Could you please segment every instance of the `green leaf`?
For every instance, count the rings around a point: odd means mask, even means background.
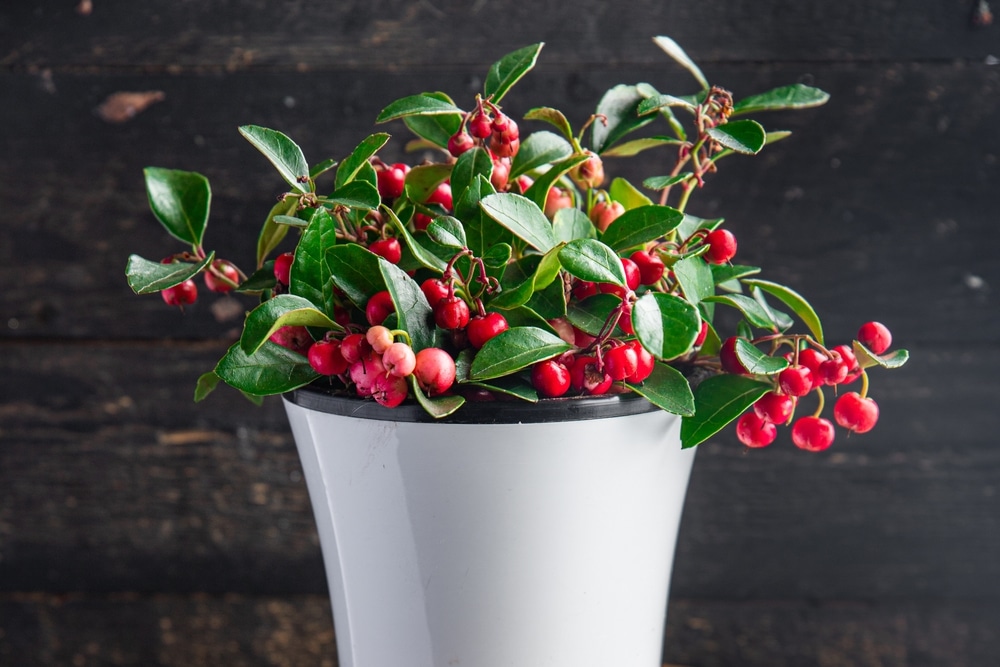
[[[683,213],[668,206],[650,205],[628,210],[612,222],[601,236],[603,242],[618,252],[661,238],[676,228],[683,219]]]
[[[612,182],[609,189],[609,194],[612,200],[621,203],[626,210],[651,205],[654,203],[626,179],[619,177],[615,177]]]
[[[382,123],[409,116],[422,115],[450,114],[461,115],[463,111],[452,103],[430,93],[423,93],[398,99],[383,109],[376,119],[376,123]]]
[[[714,282],[711,269],[705,261],[697,257],[690,257],[675,262],[672,268],[676,277],[687,300],[695,305],[714,294]]]
[[[488,216],[536,249],[544,253],[553,248],[556,244],[551,224],[539,206],[526,197],[510,193],[496,193],[483,198],[480,202],[480,207]]]
[[[238,343],[234,344],[216,366],[215,373],[228,384],[252,396],[260,396],[284,393],[306,385],[319,377],[309,364],[305,357],[272,342],[265,342],[253,355],[247,355]]]
[[[735,351],[740,362],[751,375],[775,375],[788,367],[788,361],[782,357],[775,357],[767,355],[743,338],[738,338],[736,342]]]
[[[513,235],[485,213],[479,206],[481,199],[496,192],[488,180],[480,176],[465,192],[455,204],[455,215],[464,223],[468,246],[476,256],[481,256],[488,249],[498,244],[513,241]]]
[[[548,164],[567,158],[573,154],[573,148],[570,143],[554,133],[543,131],[531,133],[523,142],[514,158],[510,173],[510,178],[515,178],[520,175]]]
[[[337,170],[335,182],[335,188],[339,189],[354,179],[372,156],[386,144],[390,137],[388,133],[375,133],[364,139],[348,157],[343,160]]]
[[[801,109],[819,106],[825,104],[829,99],[829,94],[819,89],[801,84],[795,84],[777,88],[767,92],[742,99],[734,104],[732,116],[763,111],[791,109]]]
[[[461,124],[462,114],[435,114],[430,115],[407,116],[403,120],[406,125],[413,133],[434,145],[446,149],[449,140],[458,130]],[[441,92],[430,92],[424,94],[430,97],[436,98],[446,103],[453,104],[452,98]]]
[[[693,417],[683,417],[681,431],[682,448],[694,447],[717,433],[730,423],[736,419],[764,394],[772,388],[771,384],[761,382],[747,377],[727,374],[709,377],[702,381],[694,391],[695,403],[695,413]]]
[[[416,166],[408,171],[405,178],[405,195],[414,202],[423,203],[440,184],[450,177],[452,168],[451,164],[428,164]]]
[[[321,162],[312,166],[309,174],[310,178],[315,181],[319,176],[337,166],[337,161],[331,157]]]
[[[290,294],[281,294],[261,303],[247,316],[240,342],[240,347],[246,355],[253,355],[279,329],[285,326],[312,326],[342,331],[342,327],[316,308],[308,299]]]
[[[862,369],[866,369],[872,367],[877,366],[888,369],[894,369],[902,366],[908,361],[909,355],[908,351],[904,349],[898,349],[884,355],[877,355],[857,341],[853,341],[853,350]]]
[[[287,183],[294,189],[300,192],[305,193],[310,191],[308,180],[310,170],[300,147],[288,137],[280,132],[254,125],[248,125],[239,127],[239,132],[270,161]]]
[[[450,182],[453,198],[456,200],[461,197],[470,186],[481,176],[487,180],[491,179],[493,164],[488,152],[479,146],[466,151],[458,157],[451,171]]]
[[[490,67],[484,85],[484,97],[490,99],[494,104],[498,104],[511,87],[533,68],[544,43],[538,43],[517,50],[506,55]]]
[[[469,386],[480,387],[494,393],[502,394],[513,397],[532,403],[537,403],[539,399],[537,392],[531,384],[516,376],[506,376],[508,377],[495,378],[486,382],[472,382],[466,381],[465,384]]]
[[[363,180],[354,180],[335,190],[323,204],[328,207],[337,205],[369,211],[378,208],[381,202],[377,188]]]
[[[572,302],[568,308],[566,317],[574,327],[592,336],[596,336],[601,330],[613,310],[621,305],[621,298],[612,294],[600,293],[591,296],[579,302]],[[615,335],[619,335],[621,331],[616,329]]]
[[[626,277],[621,260],[612,248],[598,240],[585,238],[572,241],[566,244],[559,252],[559,259],[566,271],[578,279],[598,283],[610,283],[624,287],[626,283]]]
[[[456,411],[465,403],[465,399],[461,396],[457,395],[448,395],[431,398],[425,395],[419,386],[416,380],[416,376],[411,374],[407,379],[410,391],[421,407],[429,414],[433,417],[439,419],[448,416]]]
[[[337,244],[336,231],[336,221],[323,209],[319,209],[314,214],[308,226],[302,235],[296,248],[290,274],[289,293],[306,299],[315,307],[329,316],[333,315],[335,303],[334,289],[329,266],[326,260],[327,251]]]
[[[588,217],[579,209],[571,207],[558,209],[553,218],[553,233],[557,242],[567,243],[574,240],[588,238],[596,238],[596,229]]]
[[[671,413],[687,417],[695,415],[695,406],[694,397],[687,379],[677,369],[656,361],[652,373],[640,384],[627,383],[629,387],[636,393],[644,397],[659,408]]]
[[[562,281],[552,280],[548,285],[541,289],[537,287],[524,307],[536,313],[546,320],[566,316],[566,298]],[[546,329],[551,329],[551,326],[545,326]]]
[[[636,86],[620,84],[607,91],[599,103],[596,113],[605,115],[608,119],[607,126],[602,122],[595,122],[592,126],[592,138],[594,150],[601,154],[629,133],[655,120],[652,116],[640,117],[637,112],[637,108],[644,98],[637,90]]]
[[[766,132],[760,124],[752,120],[744,119],[730,122],[707,130],[707,134],[724,147],[739,153],[748,154],[757,154],[766,143]]]
[[[776,329],[776,324],[771,318],[766,310],[755,300],[749,297],[738,294],[726,295],[713,296],[702,299],[703,301],[715,303],[721,303],[737,309],[753,327],[772,330]]]
[[[679,145],[684,142],[674,138],[663,136],[656,136],[636,139],[621,143],[602,152],[602,157],[631,157],[650,149],[670,145]]]
[[[661,49],[682,66],[689,71],[701,86],[703,90],[707,90],[710,86],[706,78],[699,68],[676,41],[666,36],[656,36],[654,41]]]
[[[755,286],[777,298],[792,310],[806,326],[820,345],[824,345],[824,338],[822,326],[818,316],[813,308],[801,295],[787,287],[772,282],[755,279],[742,281],[747,285],[753,287]]]
[[[701,318],[696,308],[684,299],[670,294],[650,291],[646,293],[635,302],[632,312],[632,324],[637,337],[645,348],[658,359],[666,361],[679,357],[691,349],[700,330]]]
[[[694,111],[696,106],[687,99],[663,94],[656,94],[645,99],[639,106],[637,110],[640,115],[645,115],[653,113],[673,107],[679,107]]]
[[[426,230],[428,236],[437,243],[445,246],[451,248],[461,249],[467,247],[467,242],[465,233],[465,229],[461,222],[455,218],[450,216],[440,216],[432,221],[428,226]]]
[[[212,370],[200,376],[197,382],[194,395],[194,402],[200,402],[206,398],[217,386],[222,379]]]
[[[562,135],[567,141],[572,142],[574,138],[570,123],[562,112],[556,109],[547,107],[539,107],[530,110],[524,117],[527,120],[538,120],[546,122],[552,125],[559,130]]]
[[[208,220],[211,200],[211,192],[209,182],[203,175],[193,172],[148,167],[144,171],[146,189],[150,207],[155,216],[168,233],[179,240],[196,247],[201,245]]]
[[[725,220],[721,218],[715,219],[705,219],[685,213],[684,219],[677,229],[678,238],[684,240],[688,239],[694,232],[700,229],[714,230],[718,226]]]
[[[788,315],[772,307],[768,301],[764,292],[757,288],[751,288],[751,295],[754,299],[763,309],[779,331],[785,331],[791,328],[794,324],[794,320]],[[736,286],[741,287],[739,282],[734,281]]]
[[[202,262],[198,263],[177,262],[166,264],[151,261],[134,254],[129,257],[126,268],[126,276],[129,285],[136,294],[146,294],[155,293],[174,286],[194,277],[212,262],[215,256],[213,251]]]
[[[377,255],[354,243],[336,245],[327,251],[326,258],[335,285],[356,305],[363,310],[372,295],[386,288],[378,264],[379,259]]]
[[[257,245],[257,268],[261,267],[270,253],[278,247],[287,234],[288,226],[279,224],[274,221],[277,216],[290,216],[296,211],[298,204],[297,199],[293,197],[286,200],[277,202],[270,211],[259,233]]]
[[[470,380],[486,380],[512,374],[533,364],[559,355],[572,348],[560,338],[544,330],[532,327],[513,327],[488,340],[476,355],[470,369]]]
[[[662,190],[690,179],[695,176],[690,172],[686,172],[675,175],[669,175],[650,177],[643,181],[643,186],[652,190]]]
[[[710,267],[714,282],[716,285],[733,280],[735,280],[760,273],[761,269],[757,267],[741,265],[725,264],[712,264]]]
[[[276,284],[276,280],[273,269],[274,264],[273,260],[264,263],[261,267],[247,278],[235,291],[242,293],[259,293],[265,290],[273,289]]]
[[[308,221],[298,217],[286,215],[277,215],[273,217],[273,223],[281,226],[287,228],[289,227],[304,228],[308,226]]]
[[[523,195],[532,200],[540,210],[544,210],[548,193],[555,182],[574,167],[589,159],[587,155],[579,154],[570,157],[553,164],[547,171],[539,175]]]
[[[559,256],[560,246],[556,246],[539,259],[536,255],[524,258],[514,265],[515,269],[525,267],[523,281],[513,287],[506,287],[494,298],[489,303],[493,307],[507,310],[522,306],[528,301],[537,290],[542,290],[551,284],[559,274],[561,267]],[[516,274],[512,270],[508,276],[508,280],[513,279]]]
[[[383,259],[378,260],[379,269],[396,309],[398,328],[405,330],[409,334],[411,347],[416,352],[434,345],[434,330],[433,311],[420,287],[405,271]]]
[[[387,207],[383,207],[383,214],[387,217],[389,222],[395,230],[398,236],[403,239],[404,244],[413,256],[423,267],[438,271],[443,271],[446,266],[447,262],[433,253],[424,248],[410,232],[408,228],[403,224],[392,210]]]

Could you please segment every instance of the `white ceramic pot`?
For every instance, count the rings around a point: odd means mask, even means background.
[[[370,402],[336,398],[306,388],[285,396],[285,404],[301,459],[319,531],[329,585],[341,667],[590,667],[652,667],[660,665],[665,616],[675,543],[694,451],[680,449],[678,419],[633,396],[543,402],[537,405],[501,402],[467,404],[446,422],[434,422],[417,407],[388,410]]]

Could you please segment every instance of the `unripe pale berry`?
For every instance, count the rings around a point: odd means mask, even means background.
[[[602,232],[606,231],[610,224],[625,212],[625,208],[621,203],[614,201],[600,201],[595,204],[590,213],[590,218],[594,225]]]
[[[544,211],[546,216],[552,218],[558,210],[565,208],[569,208],[573,206],[573,198],[571,193],[567,190],[557,186],[552,186],[547,193]]]
[[[415,355],[411,347],[405,343],[401,342],[393,342],[384,351],[382,355],[382,361],[388,373],[400,377],[405,377],[413,373],[416,365],[416,360]]]
[[[393,344],[393,334],[387,327],[380,325],[374,325],[369,328],[365,334],[365,337],[372,350],[377,354],[383,354],[389,346]]]
[[[421,389],[430,396],[438,395],[444,393],[453,385],[456,375],[456,368],[454,360],[447,352],[439,348],[425,348],[416,353],[415,367],[413,372]]]

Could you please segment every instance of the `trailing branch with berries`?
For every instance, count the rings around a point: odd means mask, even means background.
[[[863,324],[856,340],[828,347],[819,316],[800,293],[758,277],[762,269],[735,263],[738,239],[716,219],[703,219],[686,212],[690,201],[731,154],[753,155],[790,133],[767,131],[747,114],[819,106],[829,98],[822,90],[802,85],[786,86],[737,101],[725,89],[712,85],[674,40],[657,36],[655,43],[693,75],[700,89],[688,95],[663,94],[647,83],[617,85],[605,93],[593,114],[576,131],[562,111],[547,107],[529,109],[517,123],[504,103],[507,93],[534,66],[543,44],[518,49],[490,66],[482,92],[464,108],[442,92],[416,94],[392,102],[376,122],[402,121],[417,137],[407,147],[437,156],[420,164],[386,163],[377,156],[390,139],[387,133],[372,133],[344,158],[310,165],[298,145],[278,131],[248,124],[239,132],[275,166],[288,187],[264,219],[251,272],[203,247],[211,196],[208,180],[194,172],[149,168],[144,172],[149,202],[156,219],[186,248],[157,262],[131,255],[125,272],[137,294],[159,293],[167,304],[183,308],[197,301],[197,275],[211,291],[241,293],[260,301],[246,316],[241,337],[198,383],[195,400],[202,400],[221,380],[254,399],[311,385],[391,406],[415,400],[433,417],[446,418],[469,400],[574,400],[607,393],[633,393],[682,418],[682,445],[696,446],[735,420],[737,438],[750,448],[770,445],[779,425],[790,425],[793,443],[806,450],[824,451],[834,440],[834,421],[849,432],[864,433],[876,424],[879,408],[868,394],[870,369],[900,367],[908,357],[906,350],[890,351],[891,333],[876,321]],[[605,163],[641,155],[658,172],[638,185],[605,175]],[[731,309],[740,317],[735,330],[724,334],[713,326],[717,307]],[[814,393],[816,409],[800,415],[798,400]],[[290,233],[298,236],[293,250],[274,255]],[[839,391],[856,382],[858,391]]]

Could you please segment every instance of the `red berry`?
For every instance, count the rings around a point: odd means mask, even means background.
[[[640,273],[640,282],[644,285],[653,285],[660,281],[665,272],[665,264],[657,254],[644,251],[637,251],[630,255],[630,259],[638,266]]]
[[[314,341],[305,326],[283,326],[276,331],[270,336],[269,340],[296,353],[306,356]]]
[[[694,342],[693,347],[700,348],[704,343],[708,333],[708,322],[702,319],[699,332]]]
[[[378,378],[386,376],[386,371],[379,355],[370,351],[361,360],[352,364],[349,368],[349,374],[351,379],[355,384],[356,393],[361,396],[370,396]]]
[[[551,218],[555,215],[557,211],[563,208],[569,208],[573,206],[573,197],[569,190],[556,186],[552,186],[547,193],[544,211],[546,216]]]
[[[588,159],[580,164],[571,171],[571,177],[576,184],[583,189],[600,187],[605,178],[603,163],[600,157],[590,151],[586,151],[589,155]]]
[[[754,412],[746,412],[738,419],[736,427],[736,433],[739,440],[748,447],[758,448],[770,445],[776,438],[777,430],[774,424],[761,418]]]
[[[533,364],[531,374],[531,381],[533,386],[542,396],[552,398],[564,395],[570,387],[570,373],[566,366],[552,359]]]
[[[274,268],[274,274],[277,281],[287,287],[290,283],[290,272],[292,264],[294,260],[294,253],[287,252],[280,255],[275,259]]]
[[[606,393],[613,383],[611,376],[606,371],[597,369],[597,358],[592,356],[578,356],[574,360],[570,369],[571,388],[575,391],[593,395],[600,395]]]
[[[471,135],[464,131],[459,131],[449,139],[447,147],[450,154],[454,157],[458,157],[475,146],[475,140]]]
[[[392,200],[397,198],[403,193],[405,186],[405,177],[410,168],[407,164],[397,163],[392,165],[386,165],[380,168],[376,169],[377,182],[377,186],[380,196],[385,200]]]
[[[177,285],[165,289],[161,291],[161,296],[166,304],[173,306],[181,306],[193,304],[197,298],[197,287],[193,280],[189,279]]]
[[[626,296],[626,290],[634,291],[640,285],[641,277],[640,270],[637,264],[632,260],[628,258],[620,258],[626,278],[626,288],[612,283],[601,283],[597,285],[600,292],[605,293],[615,294],[622,298]]]
[[[754,403],[753,408],[755,414],[763,420],[776,424],[782,424],[787,422],[793,413],[795,406],[795,400],[788,395],[776,393],[772,391],[765,394]]]
[[[234,289],[233,283],[239,284],[239,274],[236,268],[231,264],[222,260],[213,263],[214,269],[221,273],[230,282],[226,282],[217,277],[211,270],[204,273],[204,281],[207,288],[212,291],[220,293],[228,293]]]
[[[888,328],[884,325],[878,322],[867,322],[861,326],[858,332],[857,340],[868,349],[875,354],[880,355],[887,351],[891,345],[892,337]]]
[[[748,375],[749,372],[739,359],[736,352],[737,340],[747,340],[739,337],[730,337],[722,344],[719,355],[721,364],[724,371],[731,374],[742,375]]]
[[[625,345],[620,345],[609,350],[605,353],[604,358],[605,370],[611,377],[613,381],[620,381],[624,380],[635,373],[638,369],[638,356],[636,352],[632,347]]]
[[[493,132],[490,120],[488,116],[481,112],[476,112],[471,118],[468,123],[468,128],[471,135],[476,138],[483,139],[490,137]]]
[[[416,353],[414,374],[421,389],[431,396],[442,394],[449,389],[455,381],[456,367],[453,358],[446,352],[439,348],[425,348]]]
[[[724,229],[717,229],[708,233],[705,238],[705,242],[709,249],[703,255],[706,261],[712,264],[725,264],[736,254],[737,248],[737,244],[735,236],[729,231]]]
[[[829,385],[835,385],[839,384],[845,380],[850,370],[847,364],[838,352],[831,350],[831,356],[827,360],[822,362],[819,367],[819,376],[824,384]]]
[[[408,392],[407,380],[403,377],[391,374],[387,375],[383,374],[376,377],[371,387],[371,395],[374,400],[385,407],[393,408],[399,405],[407,398]]]
[[[858,365],[857,359],[851,347],[847,345],[839,345],[834,347],[831,351],[839,354],[843,362],[847,366],[849,371],[854,371]]]
[[[402,256],[402,250],[401,245],[398,239],[393,237],[378,240],[370,244],[368,249],[375,254],[382,257],[392,264],[398,264]]]
[[[493,169],[490,180],[492,186],[498,191],[504,191],[507,187],[510,171],[510,160],[496,157],[493,161]]]
[[[497,112],[493,118],[491,124],[491,129],[493,133],[503,133],[509,131],[509,123],[512,122],[507,116],[500,112]]]
[[[630,377],[626,378],[627,382],[635,384],[642,382],[653,372],[655,365],[655,360],[652,354],[643,347],[638,340],[633,340],[626,344],[636,351],[637,359],[637,367],[635,372]]]
[[[348,368],[348,363],[341,352],[341,342],[334,340],[321,340],[316,342],[309,348],[307,357],[311,367],[319,374],[329,376],[340,375],[346,372]]]
[[[496,312],[490,312],[482,316],[472,317],[467,326],[467,333],[469,342],[474,348],[478,349],[482,347],[486,342],[509,328],[508,323],[504,316]]]
[[[807,367],[802,365],[790,366],[782,371],[778,376],[778,380],[779,386],[782,392],[790,396],[799,397],[804,396],[810,392],[813,388],[813,375],[811,370]]]
[[[580,301],[585,299],[598,293],[598,287],[596,283],[586,281],[578,280],[575,281],[572,289],[573,297]]]
[[[366,305],[366,318],[370,325],[379,325],[383,323],[389,315],[395,312],[395,306],[392,300],[391,294],[387,290],[383,290],[372,295]]]
[[[450,296],[450,291],[448,283],[440,279],[434,278],[427,278],[421,285],[421,289],[425,296],[429,305],[433,308],[439,301]]]
[[[837,401],[834,407],[834,418],[840,426],[856,433],[864,433],[874,428],[879,416],[879,409],[875,401],[868,397],[863,398],[856,392],[849,392],[841,396]]]
[[[794,423],[791,433],[793,442],[797,447],[809,451],[818,452],[829,448],[833,441],[835,434],[833,424],[827,420],[816,416],[808,416],[799,419]]]
[[[364,334],[355,333],[347,335],[342,341],[340,350],[348,364],[353,364],[360,361],[372,351],[370,346]]]
[[[437,204],[451,212],[453,205],[453,198],[451,188],[449,182],[441,182],[428,197],[425,203],[429,204]]]
[[[449,330],[464,329],[468,324],[470,317],[470,310],[467,303],[461,298],[457,296],[451,296],[439,301],[433,308],[436,323],[440,328]]]
[[[625,334],[630,336],[635,334],[631,316],[631,306],[626,303],[626,308],[621,315],[618,322],[618,326]]]
[[[401,342],[394,342],[389,345],[382,354],[382,362],[388,373],[400,377],[405,377],[413,373],[416,363],[415,355],[411,347],[405,343]]]

